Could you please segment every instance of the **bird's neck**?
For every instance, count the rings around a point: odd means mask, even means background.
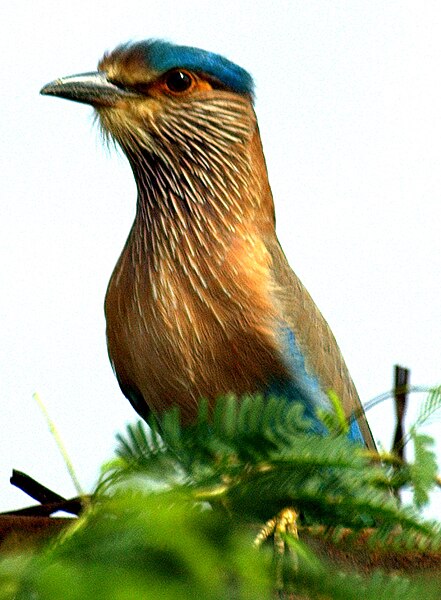
[[[274,210],[257,124],[247,144],[241,143],[232,146],[222,166],[213,161],[213,167],[205,168],[199,163],[190,163],[188,157],[180,156],[180,166],[168,164],[163,158],[151,155],[131,161],[138,187],[138,202],[135,222],[119,267],[129,268],[134,287],[139,287],[141,296],[150,289],[153,300],[168,313],[172,305],[180,302],[208,311],[220,322],[231,318],[231,314],[250,313],[257,326],[275,318],[272,298],[271,257],[266,245],[267,236],[274,235]],[[219,156],[210,156],[208,148],[203,156],[205,160],[220,160]]]
[[[155,264],[164,259],[177,261],[182,264],[192,260],[209,261],[212,267],[221,266],[234,248],[242,247],[249,257],[259,251],[255,242],[274,230],[274,210],[272,196],[268,181],[266,166],[256,123],[254,130],[245,144],[242,140],[230,146],[221,156],[217,147],[205,149],[202,157],[191,151],[175,156],[147,153],[130,160],[138,189],[137,209],[134,227],[136,231],[137,251],[140,256],[146,253]]]

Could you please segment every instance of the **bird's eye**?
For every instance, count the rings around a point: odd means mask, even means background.
[[[165,81],[166,86],[168,90],[174,93],[180,93],[188,91],[192,86],[194,81],[191,75],[184,71],[180,70],[176,70],[171,72],[166,76]]]

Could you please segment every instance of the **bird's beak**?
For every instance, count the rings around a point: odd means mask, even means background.
[[[104,72],[97,71],[64,77],[58,79],[45,85],[40,91],[41,94],[55,96],[66,99],[95,106],[114,106],[120,101],[136,95],[134,93],[119,87],[110,82],[107,78]]]

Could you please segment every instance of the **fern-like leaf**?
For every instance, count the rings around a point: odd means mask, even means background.
[[[426,435],[417,433],[414,427],[412,428],[410,434],[414,444],[414,463],[410,465],[409,469],[411,480],[414,490],[414,503],[416,507],[420,509],[428,503],[429,497],[429,493],[434,486],[437,473],[437,464],[435,454],[431,449],[434,444],[433,439]]]

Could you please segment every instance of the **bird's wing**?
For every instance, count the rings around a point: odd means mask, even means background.
[[[272,259],[272,268],[275,287],[275,296],[281,308],[282,316],[287,325],[294,334],[296,343],[300,348],[305,359],[305,365],[308,372],[317,377],[324,391],[333,390],[338,396],[342,403],[347,417],[356,416],[358,425],[368,449],[376,450],[376,446],[365,415],[357,392],[332,331],[306,289],[290,267],[281,247],[276,237],[271,237],[266,244]]]

